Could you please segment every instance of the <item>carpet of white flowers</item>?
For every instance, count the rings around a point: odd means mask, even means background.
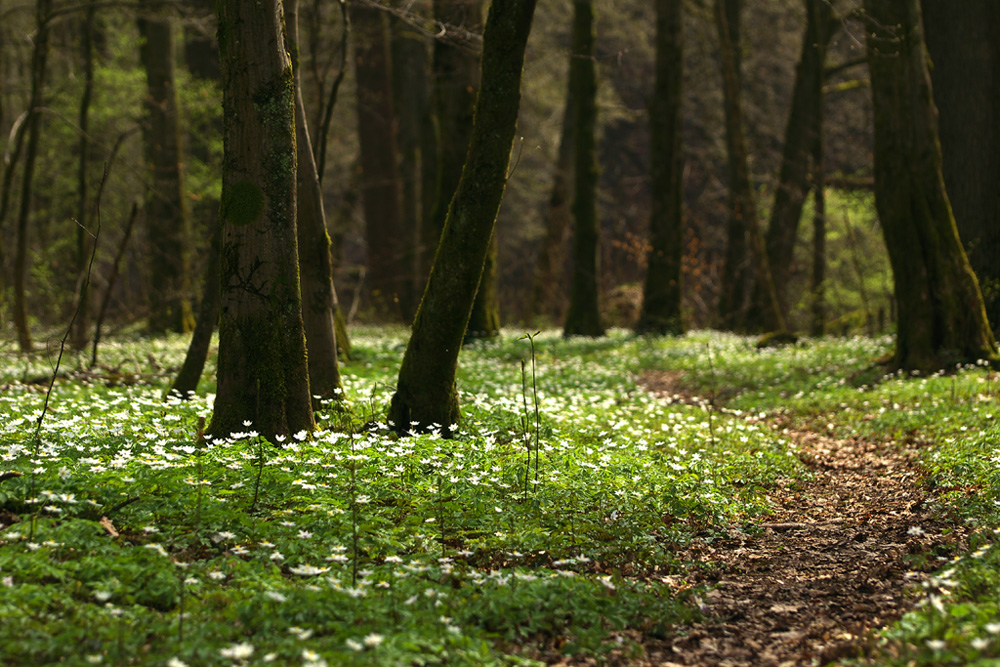
[[[767,512],[766,490],[779,478],[804,474],[793,447],[763,412],[751,408],[756,378],[774,387],[808,385],[799,401],[886,350],[886,341],[816,345],[809,351],[755,352],[747,339],[701,332],[671,341],[637,339],[619,331],[602,340],[562,340],[555,331],[535,335],[534,347],[515,330],[462,352],[459,382],[463,421],[432,434],[399,438],[382,422],[406,340],[403,330],[361,329],[353,332],[353,358],[343,364],[345,403],[325,405],[318,415],[320,431],[268,443],[247,419],[243,433],[199,435],[199,421],[211,417],[215,370],[211,359],[197,397],[164,399],[165,388],[184,357],[186,340],[113,339],[102,347],[102,366],[88,371],[85,358],[65,357],[38,430],[56,352],[26,360],[8,351],[0,361],[0,573],[0,664],[228,665],[289,664],[526,664],[556,654],[638,653],[632,637],[664,637],[697,615],[698,591],[686,587],[677,554],[690,540],[751,522]],[[739,385],[748,403],[724,411],[708,401],[655,398],[636,383],[641,371],[654,365],[689,372],[701,396]],[[769,411],[780,400],[758,389]]]

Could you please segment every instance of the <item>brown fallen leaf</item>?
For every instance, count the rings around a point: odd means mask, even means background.
[[[113,525],[112,521],[106,516],[102,516],[99,522],[102,527],[113,537],[118,537],[119,533],[118,532]]]

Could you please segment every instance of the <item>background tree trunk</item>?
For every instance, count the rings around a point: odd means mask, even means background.
[[[435,423],[445,436],[451,435],[448,427],[460,421],[455,381],[458,356],[469,318],[505,186],[520,102],[520,84],[525,48],[537,0],[506,0],[491,4],[484,32],[481,87],[476,107],[474,127],[466,165],[449,210],[431,274],[413,325],[413,331],[405,352],[388,418],[394,429],[400,432],[431,429]]]
[[[240,0],[219,1],[219,39],[223,75],[224,149],[223,191],[220,211],[223,227],[221,262],[221,313],[219,331],[218,386],[210,432],[217,436],[246,431],[244,420],[252,421],[252,429],[266,436],[314,429],[302,317],[296,241],[296,191],[295,86],[293,71],[284,40],[285,29],[280,0],[260,0],[251,4]]]
[[[931,371],[981,359],[999,360],[977,282],[960,241],[942,175],[942,157],[937,132],[937,115],[932,96],[919,0],[865,0],[864,6],[868,16],[868,49],[875,122],[875,175],[876,203],[893,271],[898,312],[895,366],[908,370]]]
[[[186,399],[196,391],[210,351],[212,337],[219,319],[220,305],[220,262],[222,223],[217,220],[210,245],[208,259],[204,275],[202,296],[196,323],[183,364],[171,388],[170,392]]]
[[[394,119],[390,52],[387,17],[381,9],[354,2],[350,13],[354,43],[361,172],[361,188],[365,222],[365,237],[367,248],[367,277],[372,308],[377,316],[399,320],[402,316],[399,300],[404,288],[403,279],[405,272],[400,266],[404,254],[403,241],[400,178],[397,160],[397,132]]]
[[[302,302],[302,316],[306,340],[311,394],[314,398],[336,400],[344,397],[337,355],[336,316],[338,304],[334,286],[330,239],[327,231],[323,198],[313,153],[302,96],[298,52],[298,0],[286,0],[286,33],[295,76],[295,93],[297,172],[296,222]]]
[[[1000,4],[993,0],[964,0],[958,3],[939,0],[922,0],[927,45],[933,64],[931,71],[934,97],[939,113],[939,129],[945,182],[961,239],[982,291],[988,318],[995,332],[1000,332],[1000,183],[1000,43],[996,40],[1000,31]]]
[[[594,36],[592,0],[574,0],[573,42],[569,78],[577,105],[574,120],[575,183],[573,203],[571,209],[574,222],[573,245],[573,264],[570,298],[563,335],[602,336],[604,332],[599,306],[599,246],[600,228],[596,206],[598,178],[596,146],[596,123],[597,119],[596,96],[596,71],[594,59]]]
[[[78,198],[75,265],[77,278],[75,304],[76,316],[71,334],[71,346],[77,350],[82,350],[87,344],[90,321],[89,302],[89,288],[87,277],[88,260],[90,256],[90,242],[89,181],[88,174],[90,143],[89,130],[89,117],[94,78],[94,50],[93,46],[95,11],[94,5],[90,5],[86,8],[84,18],[82,22],[81,45],[84,85],[78,113],[78,124],[80,132],[78,145],[77,194]]]
[[[32,202],[34,171],[41,130],[41,111],[43,106],[49,41],[49,14],[51,10],[51,0],[36,0],[36,28],[31,70],[31,91],[25,129],[26,136],[25,157],[17,229],[17,240],[14,262],[14,310],[13,317],[21,352],[32,352],[32,343],[27,318],[25,284],[27,268],[27,234]]]
[[[824,74],[827,46],[838,22],[829,0],[805,0],[806,22],[785,133],[781,165],[769,224],[765,239],[768,263],[779,307],[786,318],[789,312],[787,292],[802,209],[811,188],[811,162],[817,141],[821,141]],[[754,312],[763,312],[768,308],[768,285],[758,280],[754,293]]]
[[[140,53],[147,80],[147,92],[144,104],[147,116],[144,129],[145,155],[150,175],[151,188],[146,200],[145,211],[149,249],[149,330],[154,333],[192,331],[194,320],[189,298],[190,292],[189,263],[191,231],[183,182],[180,131],[174,71],[174,44],[172,23],[148,2],[138,22],[142,42]]]
[[[683,152],[681,140],[681,119],[683,60],[683,4],[681,0],[656,0],[656,74],[654,91],[650,106],[651,162],[651,182],[652,198],[650,218],[649,248],[642,308],[636,328],[636,333],[679,334],[684,330],[682,312],[683,204]]]

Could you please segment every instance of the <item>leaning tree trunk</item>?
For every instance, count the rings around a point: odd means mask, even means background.
[[[403,295],[405,271],[399,267],[404,254],[401,219],[401,194],[391,80],[391,64],[386,13],[376,7],[354,2],[351,6],[350,18],[355,42],[355,67],[357,86],[358,132],[360,152],[362,202],[364,211],[367,252],[367,277],[372,306],[377,316],[396,320],[402,319],[399,300]]]
[[[964,0],[957,2],[942,0],[923,0],[922,5],[926,28],[926,42],[934,66],[931,73],[935,101],[939,111],[939,129],[943,158],[944,178],[961,239],[980,284],[989,320],[995,333],[1000,331],[1000,188],[997,184],[1000,179],[1000,44],[995,36],[1000,32],[1000,4],[994,0]]]
[[[32,344],[27,318],[25,283],[27,268],[27,233],[32,201],[34,172],[41,130],[41,116],[47,64],[51,0],[36,0],[36,27],[31,72],[31,92],[26,121],[26,136],[25,157],[17,229],[17,238],[14,262],[14,310],[13,317],[21,352],[32,352]]]
[[[774,288],[781,311],[787,317],[789,311],[788,292],[796,240],[803,207],[811,188],[811,160],[822,132],[822,115],[824,72],[826,48],[838,23],[829,0],[805,0],[807,18],[786,127],[781,165],[779,169],[778,183],[765,240],[768,261]],[[764,312],[768,306],[768,284],[758,280],[754,294],[756,312]]]
[[[681,0],[656,0],[656,78],[650,107],[651,159],[651,182],[652,198],[650,218],[649,249],[642,308],[636,328],[636,333],[675,334],[683,333],[682,302],[683,215],[683,159],[681,132],[683,16]]]
[[[604,331],[599,308],[599,241],[600,231],[597,209],[598,168],[596,146],[596,122],[597,118],[596,95],[597,88],[594,54],[593,0],[574,0],[573,44],[569,75],[570,82],[577,105],[574,116],[575,176],[573,203],[571,209],[574,221],[573,244],[573,265],[569,304],[563,332],[564,336],[602,336]]]
[[[740,0],[715,0],[716,29],[719,35],[729,173],[729,215],[728,238],[719,308],[724,328],[733,329],[750,328],[784,332],[786,328],[769,268],[763,240],[759,227],[748,163],[748,155],[745,142],[741,101],[741,71],[739,36]],[[760,321],[749,321],[746,302],[749,297],[750,270],[752,266],[754,278],[766,287],[768,298]]]
[[[181,368],[169,392],[187,400],[196,391],[210,351],[212,337],[219,319],[220,305],[220,259],[222,226],[217,219],[211,239],[208,259],[205,270],[203,282],[202,297],[196,322],[185,358]]]
[[[267,436],[314,429],[302,318],[296,237],[296,194],[295,85],[292,67],[284,42],[285,24],[280,1],[221,0],[218,5],[220,48],[223,77],[224,139],[223,190],[220,211],[223,227],[217,397],[210,432],[218,436],[247,431],[243,420],[251,420],[253,430]]]
[[[189,262],[191,229],[183,182],[180,129],[174,71],[174,44],[172,23],[152,6],[151,0],[144,0],[146,14],[139,16],[138,24],[142,40],[140,55],[146,73],[147,89],[145,101],[146,121],[144,128],[145,154],[151,185],[145,205],[149,259],[149,330],[154,333],[192,331],[194,321],[190,301]]]
[[[312,396],[324,400],[338,400],[344,396],[338,362],[336,327],[337,297],[333,282],[331,243],[327,230],[323,198],[307,124],[306,113],[302,98],[298,54],[298,0],[286,0],[286,15],[288,42],[295,74],[295,98],[297,153],[297,217],[296,221],[302,301],[302,315],[308,353],[309,377]]]
[[[900,369],[931,371],[981,359],[1000,362],[975,275],[960,242],[942,174],[942,161],[919,0],[865,0],[864,6],[869,19],[867,41],[875,124],[875,184],[876,204],[893,271],[897,309],[897,333],[894,363]]]
[[[388,419],[397,432],[441,428],[444,435],[451,435],[448,427],[459,422],[459,411],[455,381],[458,358],[505,186],[519,108],[521,72],[536,0],[507,0],[491,4],[484,32],[481,86],[476,106],[474,127],[465,168],[451,204],[426,289],[415,319],[398,378],[396,391],[390,405]]]

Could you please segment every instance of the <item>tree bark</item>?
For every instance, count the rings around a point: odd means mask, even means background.
[[[191,229],[183,183],[182,160],[177,95],[175,86],[173,29],[170,20],[160,15],[149,0],[143,0],[147,5],[137,21],[142,41],[140,53],[147,80],[147,91],[144,103],[147,116],[144,128],[145,155],[150,176],[151,188],[145,203],[145,211],[149,249],[149,329],[152,333],[177,332],[190,332],[195,324],[189,298],[190,286],[189,270]]]
[[[404,251],[402,239],[400,178],[397,161],[397,130],[394,119],[387,17],[377,8],[354,2],[350,11],[352,35],[355,40],[355,67],[357,86],[358,130],[360,149],[362,202],[364,211],[367,252],[367,276],[371,304],[376,316],[398,320],[402,318],[399,300],[404,289],[403,280],[406,271],[399,270]]]
[[[864,6],[869,20],[867,41],[875,124],[875,184],[876,204],[893,271],[898,315],[894,366],[907,370],[931,371],[981,359],[1000,362],[976,279],[960,242],[942,174],[942,161],[919,0],[865,0]]]
[[[220,305],[220,261],[222,228],[221,221],[216,220],[203,281],[202,296],[196,323],[183,364],[169,392],[186,399],[196,392],[210,350],[212,335],[219,319]]]
[[[759,329],[782,331],[786,328],[767,261],[766,253],[758,222],[754,192],[750,177],[744,132],[741,99],[740,14],[741,0],[715,0],[715,23],[719,35],[729,174],[729,217],[727,245],[719,307],[723,327],[727,329]],[[764,285],[769,298],[761,321],[751,322],[748,316],[748,300],[750,296],[751,275]]]
[[[765,240],[768,262],[779,306],[786,319],[789,312],[788,290],[795,247],[803,206],[811,188],[811,161],[817,141],[821,141],[824,70],[827,46],[838,22],[829,0],[805,0],[806,23],[785,132],[781,166],[779,170],[778,183]],[[768,285],[758,281],[754,295],[756,312],[764,312],[768,306]]]
[[[569,76],[570,82],[577,105],[574,117],[574,146],[575,158],[573,203],[571,207],[574,222],[573,243],[573,265],[569,304],[563,332],[564,336],[585,336],[598,337],[604,334],[599,307],[599,245],[600,229],[596,206],[598,179],[598,170],[596,148],[596,123],[597,119],[596,96],[597,85],[594,58],[593,0],[574,0],[573,42]]]
[[[323,197],[313,153],[302,96],[298,52],[298,0],[286,0],[286,26],[295,79],[296,144],[297,150],[297,215],[296,222],[302,302],[302,315],[308,355],[310,387],[313,399],[338,400],[344,397],[337,354],[336,316],[338,301],[334,286],[330,239],[327,231]]]
[[[80,129],[78,144],[77,193],[78,197],[75,264],[77,278],[76,287],[76,316],[71,334],[71,346],[77,350],[81,350],[87,345],[90,320],[89,297],[89,287],[86,274],[90,255],[89,206],[89,182],[88,173],[90,144],[89,139],[89,116],[94,80],[94,50],[93,46],[95,13],[96,9],[93,5],[88,5],[82,24],[81,45],[84,81],[78,115],[78,125]]]
[[[21,352],[27,353],[32,351],[32,343],[27,318],[25,286],[27,267],[27,234],[32,202],[34,171],[41,130],[41,120],[48,54],[50,0],[36,0],[36,31],[32,58],[31,79],[31,91],[25,129],[26,136],[25,157],[17,229],[17,238],[14,262],[14,310],[13,317]]]
[[[296,236],[296,194],[295,85],[293,71],[284,40],[285,28],[281,2],[272,0],[247,3],[242,0],[219,1],[219,38],[223,77],[224,143],[223,193],[220,208],[223,230],[221,261],[221,313],[219,329],[218,386],[210,432],[218,436],[247,431],[243,420],[252,421],[252,429],[268,437],[314,428],[302,317]]]
[[[683,16],[681,0],[656,0],[656,27],[655,84],[650,106],[651,162],[651,182],[652,198],[650,219],[649,248],[642,307],[636,329],[636,333],[678,334],[684,331],[682,312],[683,205],[683,152],[681,140],[681,116],[683,65]]]
[[[451,434],[449,426],[458,423],[460,417],[455,382],[458,356],[469,318],[505,186],[519,108],[521,75],[527,38],[530,31],[536,0],[507,0],[491,4],[484,32],[481,86],[476,106],[474,126],[467,161],[448,213],[433,267],[413,325],[413,331],[405,352],[388,418],[396,431],[427,430],[438,426],[446,437]]]
[[[1000,4],[992,0],[964,0],[958,3],[939,0],[922,0],[926,31],[926,42],[933,64],[931,71],[935,102],[939,112],[939,129],[943,158],[943,174],[960,236],[982,290],[988,318],[995,333],[1000,332],[1000,223],[1000,189],[996,186],[1000,177],[1000,46],[995,38],[1000,30]]]

